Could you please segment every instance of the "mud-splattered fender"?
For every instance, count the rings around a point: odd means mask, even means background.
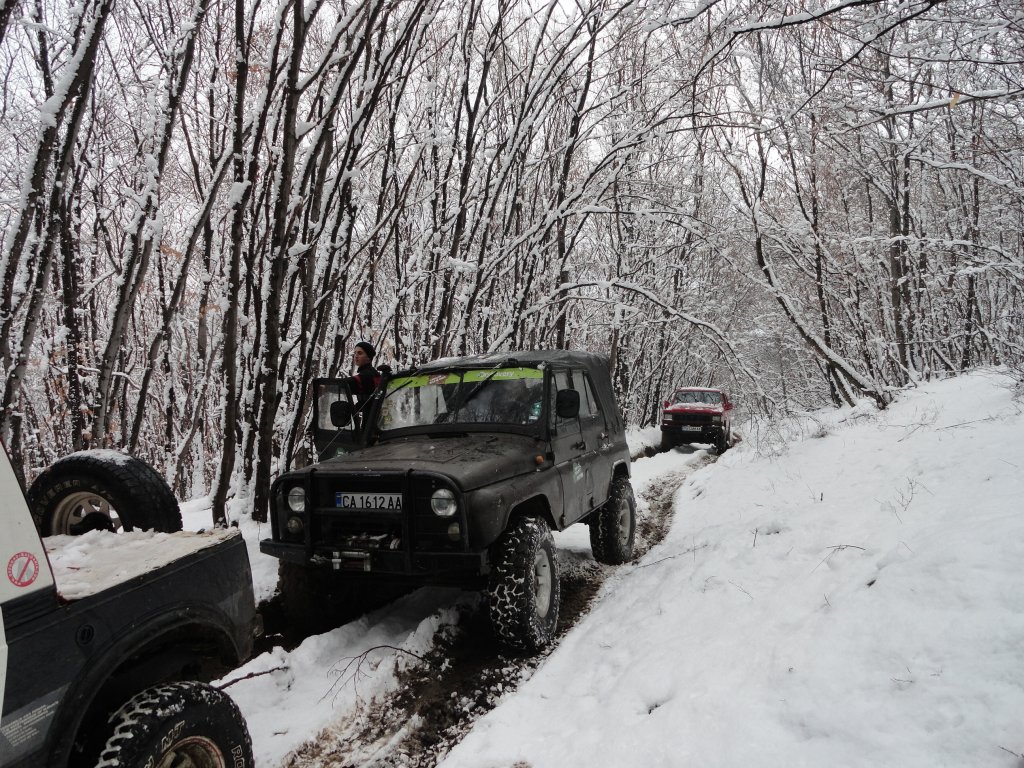
[[[527,474],[521,475],[509,481],[475,490],[466,494],[467,512],[471,549],[482,549],[491,545],[506,529],[514,511],[526,504],[532,514],[544,516],[553,529],[561,530],[563,526],[563,497],[560,479],[555,469],[550,467]]]

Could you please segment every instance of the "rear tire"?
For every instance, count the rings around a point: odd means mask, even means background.
[[[33,520],[42,536],[65,534],[76,535],[95,529],[115,531],[152,530],[160,532],[174,532],[182,529],[182,519],[177,500],[163,477],[142,460],[110,450],[76,452],[59,460],[39,475],[26,494]]]
[[[253,765],[252,745],[245,721],[234,701],[225,693],[208,685],[191,681],[166,684],[144,690],[125,703],[109,720],[110,734],[102,751],[98,766],[102,768],[137,768],[141,766],[167,766],[190,765],[205,768],[247,768]]]
[[[605,505],[594,513],[589,524],[591,545],[594,558],[599,562],[611,565],[626,563],[632,556],[635,537],[636,518],[635,499],[628,476],[614,478],[608,500]]]
[[[529,653],[537,653],[553,641],[557,627],[560,604],[560,584],[553,539],[547,524],[540,518],[522,517],[515,521],[496,543],[492,554],[494,565],[490,578],[489,591],[489,613],[492,626],[499,641],[511,650]]]

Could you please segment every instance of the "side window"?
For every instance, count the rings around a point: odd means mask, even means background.
[[[559,371],[554,371],[552,380],[554,385],[551,394],[550,413],[552,414],[553,424],[558,431],[574,428],[578,431],[578,419],[574,418],[561,418],[557,416],[555,405],[556,392],[560,390],[569,389],[573,389],[573,383],[572,372],[563,370]],[[584,407],[581,396],[581,412]]]
[[[600,413],[600,407],[591,384],[589,378],[583,371],[577,372],[577,384],[576,388],[581,391],[581,400],[580,417],[597,417]]]
[[[340,428],[333,423],[331,417],[331,407],[333,403],[341,401],[352,405],[352,396],[347,383],[344,379],[318,379],[313,382],[316,395],[316,401],[314,407],[314,424],[316,430],[334,431]]]
[[[555,415],[555,391],[566,389],[574,389],[579,393],[580,401],[579,418],[565,419],[554,416],[553,424],[557,429],[564,426],[568,428],[578,428],[580,419],[591,419],[600,416],[600,407],[589,379],[585,372],[581,370],[574,370],[570,371],[555,371],[553,375],[554,385],[550,410]]]

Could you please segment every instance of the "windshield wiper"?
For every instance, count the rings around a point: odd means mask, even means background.
[[[460,401],[456,403],[451,412],[456,414],[462,408],[474,397],[478,394],[480,390],[492,380],[501,369],[502,364],[499,364],[483,379],[477,383],[475,387],[464,397]]]
[[[411,373],[407,374],[406,381],[404,382],[394,389],[384,393],[382,399],[385,399],[400,391],[412,383],[415,377],[419,374],[423,367],[414,369]]]

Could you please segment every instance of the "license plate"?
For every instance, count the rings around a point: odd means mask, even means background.
[[[678,428],[682,431],[698,432],[702,430],[700,426],[686,425],[680,425]]]
[[[361,510],[375,510],[402,511],[402,495],[391,493],[384,494],[362,493],[353,493],[337,492],[335,506],[340,509]]]

